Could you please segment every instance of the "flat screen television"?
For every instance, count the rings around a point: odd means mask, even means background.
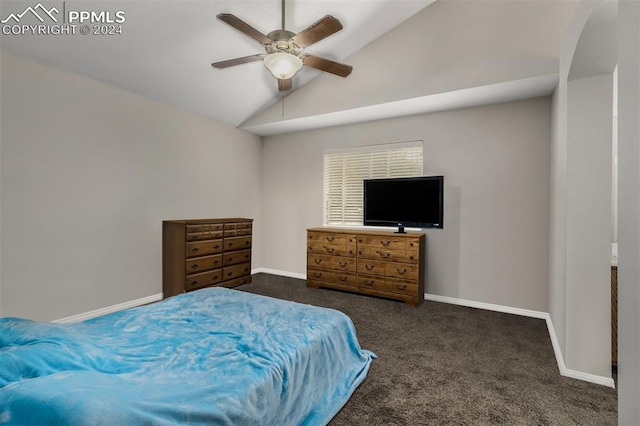
[[[364,179],[364,226],[397,226],[400,233],[404,232],[404,227],[429,228],[443,228],[443,210],[444,176],[424,176],[420,177],[400,178]]]

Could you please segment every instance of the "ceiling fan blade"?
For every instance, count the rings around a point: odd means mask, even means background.
[[[284,92],[289,91],[293,89],[292,78],[288,78],[290,79],[278,79],[278,88],[280,92]]]
[[[212,63],[212,67],[221,69],[250,62],[261,60],[267,55],[265,54],[255,54],[257,55],[252,55],[244,57],[237,58],[229,60],[221,61]]]
[[[304,48],[309,46],[341,30],[343,27],[339,20],[330,15],[326,15],[321,19],[308,27],[293,37],[292,40],[298,47]]]
[[[307,54],[302,57],[303,63],[305,65],[322,71],[327,72],[343,77],[347,77],[351,72],[353,68],[352,66],[340,63],[323,58]]]
[[[272,42],[272,40],[262,33],[243,21],[232,14],[224,13],[217,14],[217,18],[241,32],[257,41],[263,45],[266,45]]]

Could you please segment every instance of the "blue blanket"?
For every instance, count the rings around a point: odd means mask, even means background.
[[[155,304],[123,311],[75,324],[40,323],[18,318],[0,318],[0,424],[31,425],[141,425],[196,424],[219,425],[320,425],[328,423],[367,375],[374,354],[360,348],[351,319],[338,311],[290,302],[223,288],[209,288],[176,296]]]

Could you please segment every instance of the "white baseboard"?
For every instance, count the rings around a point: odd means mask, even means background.
[[[474,301],[430,294],[425,294],[425,300],[447,303],[469,307],[519,315],[545,320],[558,366],[560,374],[564,376],[589,382],[614,388],[615,384],[614,380],[610,377],[605,377],[570,369],[566,367],[554,327],[549,313],[506,306]]]
[[[252,270],[252,274],[263,273],[281,276],[293,278],[306,280],[306,274],[272,269],[266,268],[257,268]]]
[[[71,316],[52,321],[55,323],[73,323],[82,321],[119,311],[130,308],[162,300],[164,294],[160,293],[157,294],[130,301],[102,308],[84,313]]]
[[[444,296],[434,295],[426,293],[424,294],[425,300],[440,302],[487,310],[524,316],[542,319],[546,319],[549,313],[512,307],[475,301]]]

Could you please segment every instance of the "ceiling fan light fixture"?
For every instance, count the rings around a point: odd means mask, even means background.
[[[272,53],[263,58],[263,65],[268,69],[275,78],[282,79],[290,79],[302,68],[303,64],[302,60],[298,56],[284,52],[275,52],[277,53]]]

